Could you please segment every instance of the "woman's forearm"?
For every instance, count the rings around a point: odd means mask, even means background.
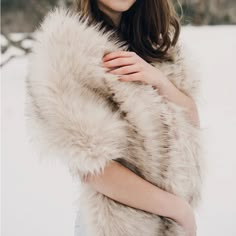
[[[196,104],[193,100],[182,92],[177,88],[175,86],[171,81],[166,78],[164,78],[159,80],[155,83],[157,84],[152,86],[157,87],[160,94],[168,100],[180,106],[187,108],[187,115],[192,123],[197,127],[200,127],[200,124],[198,112]]]
[[[113,161],[105,167],[104,173],[96,176],[88,176],[82,180],[87,183],[91,185],[97,191],[115,200],[131,207],[137,208],[148,212],[167,217],[179,222],[182,220],[180,212],[183,211],[186,206],[185,201],[174,195],[159,188],[140,177],[128,169],[117,162]]]

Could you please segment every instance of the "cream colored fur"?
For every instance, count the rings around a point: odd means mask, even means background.
[[[30,73],[26,82],[27,88],[26,105],[27,125],[31,140],[35,146],[40,151],[43,158],[60,158],[69,168],[71,175],[78,178],[78,171],[84,174],[90,173],[97,174],[103,171],[105,166],[109,164],[111,160],[116,160],[150,182],[168,191],[185,198],[195,209],[200,201],[202,177],[201,129],[194,127],[188,119],[184,109],[165,99],[150,85],[138,82],[124,82],[118,81],[116,76],[106,73],[104,68],[100,66],[104,53],[119,50],[126,50],[117,39],[109,39],[109,34],[98,30],[98,26],[89,26],[80,20],[78,15],[67,10],[58,8],[50,11],[36,32],[36,40],[30,60]],[[87,225],[88,236],[177,236],[184,235],[180,226],[173,221],[169,219],[123,205],[97,192],[86,184],[82,184],[80,200]],[[156,67],[163,71],[176,87],[196,100],[199,93],[199,80],[193,76],[184,58],[182,48],[178,45],[172,52],[175,59],[174,62],[152,63]]]

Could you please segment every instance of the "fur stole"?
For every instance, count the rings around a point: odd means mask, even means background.
[[[78,170],[84,174],[90,173],[97,174],[103,171],[104,167],[112,160],[119,162],[143,178],[161,188],[184,198],[195,208],[200,201],[202,176],[201,133],[199,128],[193,126],[186,116],[185,109],[166,100],[150,85],[138,82],[120,82],[116,76],[105,72],[104,68],[100,66],[104,54],[113,51],[126,49],[118,39],[109,39],[110,33],[105,33],[98,29],[98,25],[89,26],[80,20],[79,15],[68,10],[57,8],[48,13],[35,34],[35,41],[30,58],[29,76],[26,81],[27,86],[26,103],[27,128],[32,142],[39,150],[43,158],[59,158],[67,165],[72,176],[78,177]],[[111,199],[97,192],[87,185],[82,183],[80,201],[87,225],[87,235],[92,236],[178,236],[184,235],[181,227],[170,219],[126,206]],[[180,90],[194,99],[198,99],[199,81],[193,74],[184,58],[182,47],[178,45],[172,51],[174,62],[151,63],[163,71],[169,80]]]

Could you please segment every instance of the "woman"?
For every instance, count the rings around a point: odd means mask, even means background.
[[[85,25],[75,17],[59,12],[49,15],[44,22],[35,47],[27,88],[30,100],[29,111],[37,141],[46,149],[53,150],[56,157],[62,155],[75,175],[80,174],[84,189],[83,204],[88,206],[90,224],[93,224],[93,235],[141,235],[166,235],[184,235],[177,232],[168,219],[180,224],[188,236],[196,235],[196,226],[192,206],[198,202],[201,173],[198,161],[198,142],[196,136],[199,126],[199,119],[194,99],[195,84],[182,78],[186,67],[173,62],[183,60],[176,50],[179,34],[179,23],[170,1],[163,0],[137,1],[132,0],[122,1],[99,0],[99,1],[80,0],[76,2],[77,9],[85,18],[88,24],[99,22],[99,31],[108,32],[111,41],[99,33],[97,26],[93,28]],[[128,50],[113,50],[114,48],[127,49],[120,45],[114,47],[112,38],[115,35],[128,43]],[[104,51],[113,51],[104,55],[102,65],[97,65]],[[86,228],[80,230],[76,235],[86,236]],[[78,225],[82,225],[85,216],[78,217]],[[108,81],[117,76],[120,81]]]
[[[161,94],[171,101],[181,106],[187,107],[189,116],[195,126],[199,126],[199,120],[196,106],[193,100],[181,92],[159,71],[144,60],[166,60],[167,56],[165,52],[171,45],[175,45],[178,39],[179,33],[179,23],[172,7],[170,1],[137,1],[133,0],[123,1],[99,0],[98,1],[78,0],[77,3],[78,10],[86,14],[92,13],[94,18],[98,21],[102,21],[110,27],[114,27],[125,39],[131,43],[131,50],[136,51],[137,55],[130,52],[119,51],[108,54],[103,58],[104,62],[103,66],[109,69],[109,73],[120,75],[120,81],[135,81],[139,80],[152,85],[158,87]],[[104,174],[96,176],[88,176],[84,180],[86,183],[91,185],[98,191],[124,204],[151,212],[160,215],[172,218],[183,226],[188,235],[195,235],[196,229],[196,225],[193,212],[189,204],[178,197],[162,190],[136,175],[131,171],[115,161],[111,165],[106,167]],[[165,34],[163,39],[163,46],[166,50],[151,50],[151,46],[150,42],[145,45],[142,41],[143,40],[141,35],[144,29],[140,29],[140,33],[137,28],[134,36],[130,28],[133,23],[136,28],[135,20],[139,17],[146,17],[147,21],[144,27],[150,30],[149,35],[153,43],[158,43],[158,39],[157,35],[162,33],[170,27],[174,27],[174,35],[172,41],[170,41],[169,34]],[[76,232],[76,236],[83,235],[84,231],[81,227],[82,217],[77,217],[77,226],[80,232]],[[132,18],[133,11],[136,12],[137,18]],[[178,209],[184,209],[183,213]],[[158,16],[163,11],[161,17]],[[91,12],[87,12],[89,8]],[[153,21],[156,20],[156,25]]]

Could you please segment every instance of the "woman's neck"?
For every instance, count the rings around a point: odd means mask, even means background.
[[[116,27],[118,27],[120,23],[122,13],[120,12],[118,12],[114,11],[106,6],[100,2],[98,2],[98,6],[100,10],[106,14],[107,16],[111,18]]]

